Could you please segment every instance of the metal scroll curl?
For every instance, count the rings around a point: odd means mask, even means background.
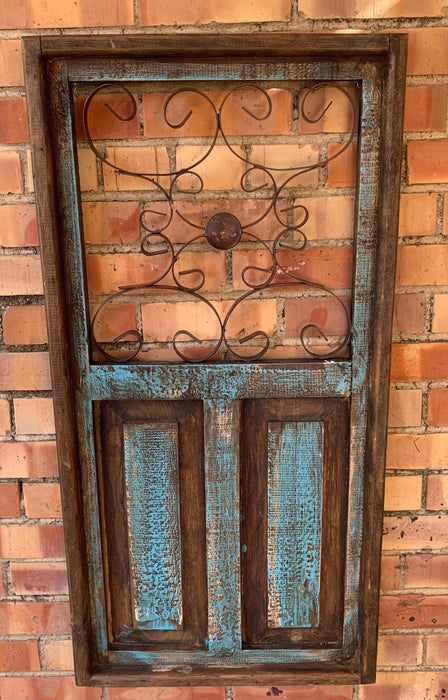
[[[262,124],[272,115],[273,105],[268,91],[256,84],[241,84],[228,91],[217,107],[208,94],[194,88],[186,87],[172,92],[165,101],[163,111],[164,126],[181,131],[192,120],[199,104],[207,111],[211,126],[204,150],[188,167],[168,169],[164,172],[140,172],[121,167],[107,158],[93,140],[89,120],[91,104],[98,93],[115,89],[123,94],[119,112],[106,102],[102,105],[116,120],[127,121],[137,118],[137,100],[127,87],[120,83],[104,83],[93,89],[85,101],[82,118],[87,143],[98,159],[119,174],[138,178],[154,186],[158,200],[148,202],[139,219],[144,234],[140,247],[142,255],[157,259],[153,276],[143,283],[121,286],[99,304],[91,319],[91,332],[93,345],[105,359],[115,362],[131,362],[144,347],[143,334],[135,328],[123,331],[110,343],[100,342],[97,336],[97,326],[100,316],[107,306],[126,296],[150,292],[177,293],[204,304],[204,311],[211,315],[215,327],[214,338],[200,339],[188,327],[176,329],[172,338],[172,347],[181,361],[202,362],[215,358],[221,350],[225,358],[244,361],[260,359],[270,350],[271,340],[265,331],[259,330],[235,336],[228,331],[237,312],[246,301],[293,287],[302,292],[330,298],[339,308],[346,328],[331,342],[317,322],[309,321],[302,323],[298,338],[305,352],[312,358],[326,359],[339,355],[350,342],[351,330],[350,314],[346,305],[336,293],[324,285],[295,274],[282,260],[282,253],[293,251],[300,254],[307,246],[308,240],[303,228],[309,219],[309,209],[302,203],[292,205],[290,193],[304,174],[325,167],[349,148],[356,136],[358,117],[358,106],[350,91],[342,84],[321,82],[303,90],[300,96],[300,114],[305,123],[314,124],[325,118],[332,105],[331,99],[317,114],[312,114],[312,96],[323,90],[335,90],[343,94],[351,110],[351,129],[347,139],[336,152],[315,162],[299,166],[271,167],[256,160],[249,149],[235,148],[229,135],[232,117],[236,109],[242,110],[245,119]],[[204,179],[196,169],[208,159],[218,143],[225,146],[233,156],[244,163],[244,170],[239,183],[242,192],[248,195],[257,194],[265,209],[250,220],[240,221],[231,211],[221,211],[210,217],[205,225],[185,213],[179,205],[184,194],[197,199],[204,191]],[[247,242],[254,243],[263,260],[260,264],[247,265],[241,271],[238,287],[243,289],[238,298],[230,300],[220,313],[206,291],[206,273],[198,266],[182,268],[181,262],[199,243],[213,251],[230,251]],[[280,229],[268,243],[251,230],[270,214]],[[188,242],[174,245],[168,231],[178,221],[198,232]],[[187,97],[192,97],[194,104],[185,106]]]

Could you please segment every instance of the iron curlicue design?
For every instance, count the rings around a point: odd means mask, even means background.
[[[182,129],[193,115],[193,108],[176,120],[169,113],[181,95],[195,95],[214,116],[214,131],[204,153],[187,167],[159,172],[139,172],[120,167],[106,157],[95,145],[89,124],[89,112],[96,95],[112,88],[122,93],[129,106],[126,114],[121,114],[107,103],[103,105],[118,121],[130,121],[137,116],[137,104],[134,96],[123,83],[107,82],[99,85],[92,90],[84,103],[82,119],[87,144],[98,159],[119,174],[138,178],[151,184],[158,194],[158,200],[149,204],[140,214],[140,222],[145,234],[139,247],[144,256],[167,256],[159,274],[155,278],[143,283],[121,286],[100,303],[91,319],[91,332],[93,345],[105,359],[120,363],[132,361],[142,349],[144,336],[136,329],[125,330],[109,344],[131,343],[134,347],[126,355],[114,356],[96,337],[96,326],[99,316],[107,305],[124,296],[151,290],[183,293],[205,304],[213,313],[219,329],[218,338],[208,344],[201,356],[190,357],[185,351],[188,341],[200,346],[205,343],[185,328],[177,330],[172,339],[172,345],[178,357],[187,362],[203,362],[211,359],[220,349],[224,349],[226,358],[247,361],[263,358],[270,346],[270,339],[265,331],[259,330],[239,338],[238,346],[255,347],[250,354],[241,354],[227,336],[229,322],[236,309],[246,300],[263,292],[294,286],[310,289],[333,298],[342,311],[346,326],[343,337],[339,337],[336,345],[323,352],[314,351],[308,340],[316,337],[328,343],[329,339],[315,322],[304,323],[299,334],[300,343],[310,358],[329,359],[339,354],[350,343],[351,329],[350,313],[344,303],[330,288],[292,273],[279,258],[282,250],[302,251],[307,245],[307,238],[302,228],[310,218],[308,208],[303,204],[286,204],[288,187],[294,186],[296,179],[311,171],[323,168],[347,150],[355,139],[358,120],[358,106],[349,90],[338,83],[320,82],[304,90],[300,104],[301,117],[310,124],[319,122],[331,107],[331,100],[317,116],[309,116],[308,105],[310,97],[327,87],[342,92],[351,107],[352,123],[348,138],[335,153],[314,163],[295,167],[269,167],[239,152],[232,144],[224,127],[226,108],[232,96],[237,92],[256,91],[264,105],[262,110],[259,102],[256,111],[243,104],[240,108],[252,119],[262,123],[272,114],[272,102],[267,90],[254,83],[244,83],[229,90],[217,108],[206,92],[190,87],[181,88],[168,95],[163,107],[163,120],[170,129]],[[204,189],[204,180],[196,170],[210,155],[218,142],[224,144],[233,156],[244,163],[244,171],[239,183],[243,194],[252,195],[261,190],[269,195],[264,213],[251,220],[242,222],[230,211],[217,212],[208,219],[205,227],[192,220],[177,206],[176,195],[188,194],[197,198]],[[232,251],[242,240],[255,242],[268,258],[269,263],[263,266],[248,265],[240,272],[244,290],[222,317],[213,302],[203,292],[205,273],[199,268],[178,271],[178,263],[185,251],[198,242],[207,242],[210,248],[217,251]],[[175,247],[167,231],[176,219],[199,231],[191,240]],[[268,243],[250,230],[266,218],[271,213],[281,229]],[[191,176],[196,184],[187,190],[182,187],[182,178]],[[250,281],[254,273],[265,276],[261,282]],[[291,224],[292,211],[300,215],[300,221]],[[254,174],[266,181],[261,184],[253,184]],[[287,176],[280,185],[277,181],[278,172]],[[160,183],[166,180],[166,187]]]

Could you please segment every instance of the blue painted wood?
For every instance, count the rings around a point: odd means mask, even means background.
[[[304,422],[269,422],[268,430],[268,626],[289,628],[316,627],[319,621],[320,568],[322,505],[323,460],[323,424],[316,421]]]
[[[124,426],[124,447],[129,540],[133,581],[134,613],[138,627],[153,630],[174,630],[182,627],[182,591],[178,452],[178,423],[129,423]]]

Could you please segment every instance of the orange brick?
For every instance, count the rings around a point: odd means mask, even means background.
[[[11,562],[10,566],[12,586],[16,595],[60,595],[68,593],[68,587],[66,566],[64,562],[51,562],[28,562],[24,563],[16,562]]]
[[[63,676],[47,676],[43,677],[3,677],[0,681],[0,686],[4,700],[62,700],[100,700],[103,692],[101,688],[94,688],[80,687],[76,686],[74,678]]]
[[[51,388],[51,384],[49,362],[48,354],[44,352],[36,352],[32,353],[3,353],[0,359],[0,391],[5,391],[14,390],[18,391],[35,390],[47,390]]]
[[[370,686],[360,686],[359,693],[359,700],[442,700],[444,694],[443,690],[446,686],[446,672],[441,672],[427,671],[417,672],[415,670],[407,672],[386,672],[378,673],[375,684]]]
[[[383,590],[399,588],[400,583],[400,560],[398,556],[383,556],[381,562],[381,589]]]
[[[432,183],[444,183],[448,182],[448,140],[434,140],[430,141],[410,141],[407,146],[407,154],[408,180],[409,184]]]
[[[444,333],[448,332],[448,294],[434,294],[432,330],[435,333]]]
[[[412,333],[423,333],[425,329],[425,299],[423,294],[415,293],[409,294],[396,294],[394,303],[393,332],[406,335]]]
[[[7,399],[0,399],[0,435],[9,435],[11,432],[10,403]]]
[[[14,5],[3,4],[0,15],[0,28],[7,29],[30,28],[75,27],[97,27],[132,25],[134,21],[133,5],[131,0],[122,0],[118,3],[98,3],[93,0],[64,0],[64,3],[50,2],[34,4],[29,0],[18,0]]]
[[[191,688],[181,687],[169,688],[162,689],[158,688],[109,688],[109,700],[159,700],[161,691],[166,696],[166,700],[224,700],[225,696],[225,688],[213,687],[195,687]]]
[[[38,245],[38,233],[35,206],[32,204],[25,204],[21,205],[3,205],[0,209],[0,245],[5,247],[34,246]]]
[[[45,602],[0,602],[0,634],[9,634],[13,635],[24,634],[29,634],[66,635],[70,633],[70,620],[69,607],[68,603],[53,602],[49,603]]]
[[[418,665],[422,662],[423,648],[423,637],[415,635],[389,635],[385,636],[380,636],[378,642],[378,651],[377,662],[379,666],[414,666]]]
[[[285,334],[287,338],[298,338],[303,327],[311,323],[316,325],[328,338],[332,336],[344,336],[348,329],[348,324],[345,312],[341,304],[332,297],[328,295],[321,297],[301,297],[285,300]],[[342,301],[346,308],[350,308],[346,299]]]
[[[13,345],[44,344],[47,342],[47,337],[45,315],[45,308],[42,306],[35,305],[31,306],[12,306],[7,308],[3,317],[3,325],[4,339],[5,343]]]
[[[200,0],[192,0],[187,4],[178,0],[156,6],[151,0],[140,0],[142,25],[160,26],[158,25],[207,24],[212,22],[227,23],[254,22],[288,21],[291,9],[289,0],[272,0],[268,3],[258,4],[250,0],[229,0],[225,3],[214,0],[204,3]]]
[[[20,86],[24,84],[23,63],[22,61],[21,40],[0,40],[0,85],[5,87],[14,86]]]
[[[4,296],[17,295],[34,295],[43,293],[41,267],[40,258],[36,255],[12,255],[8,256],[0,256],[0,295]]]
[[[354,198],[350,196],[341,196],[302,198],[295,200],[294,206],[303,205],[308,209],[309,217],[307,223],[303,226],[303,230],[308,240],[322,239],[344,239],[353,237],[354,221]],[[301,208],[294,211],[296,226],[302,221],[304,212]]]
[[[347,144],[339,143],[330,143],[328,146],[328,157],[333,159],[328,163],[328,185],[336,187],[353,187],[356,183],[356,170],[357,148],[355,144],[351,144],[341,155],[337,155],[343,148]]]
[[[422,421],[421,415],[422,411],[422,394],[421,390],[400,390],[392,389],[389,398],[389,427],[411,427],[420,426]]]
[[[413,517],[398,516],[396,517],[389,516],[384,519],[384,551],[393,550],[428,549],[445,548],[448,544],[448,526],[447,519],[440,518],[436,515],[421,515]]]
[[[303,91],[299,107],[299,131],[306,134],[325,133],[340,133],[349,132],[353,129],[355,116],[348,96],[336,87],[327,86],[313,92]],[[358,102],[358,93],[356,88],[347,88],[356,103]],[[303,117],[302,109],[307,117]],[[315,120],[323,114],[322,118]]]
[[[386,511],[405,510],[413,510],[422,508],[422,476],[387,476],[385,488],[385,503],[384,507]]]
[[[427,488],[427,497],[426,506],[428,510],[444,510],[448,508],[448,475],[438,474],[428,475]]]
[[[428,425],[437,426],[448,425],[448,389],[430,389],[428,392]]]
[[[15,152],[9,152],[5,151],[0,153],[0,194],[19,194],[23,192],[22,175],[19,154]]]
[[[54,421],[53,402],[51,398],[33,398],[29,399],[14,399],[14,405],[16,429],[17,434],[53,434],[55,431]]]
[[[0,487],[0,518],[14,518],[20,516],[20,496],[18,483],[2,483]]]
[[[362,0],[300,0],[299,10],[306,16],[313,19],[326,18],[362,18],[369,19],[380,18],[425,17],[438,16],[443,13],[445,7],[444,0],[425,0],[423,8],[421,0],[376,0],[366,3]]]
[[[74,666],[73,653],[73,649],[71,640],[54,640],[48,639],[43,641],[42,646],[43,662],[44,670],[65,671],[73,670]]]
[[[289,168],[307,168],[316,164],[319,160],[319,151],[317,146],[311,145],[304,146],[284,144],[276,145],[254,145],[251,150],[250,160],[255,164],[268,168],[278,168],[285,169],[285,172],[274,173],[274,177],[278,182],[282,182],[293,174],[293,170],[288,172]],[[316,187],[318,180],[318,168],[302,173],[298,172],[296,177],[290,183],[290,187]],[[270,185],[269,179],[263,171],[255,170],[250,174],[251,182],[253,187],[261,187],[266,183]],[[217,172],[217,183],[220,188],[219,177]],[[239,187],[238,183],[232,187]]]
[[[134,305],[130,304],[108,304],[99,313],[95,321],[95,337],[98,342],[112,342],[124,333],[130,330],[136,330],[136,310]]]
[[[351,700],[353,692],[352,686],[339,686],[335,687],[327,686],[318,686],[307,685],[303,686],[275,686],[276,690],[273,693],[273,688],[268,686],[254,687],[234,687],[234,700],[264,700],[268,697],[278,696],[283,700]]]
[[[138,138],[140,133],[139,122],[137,113],[133,118],[129,119],[133,113],[134,106],[131,100],[124,92],[120,91],[118,93],[106,94],[104,90],[95,95],[89,105],[88,112],[88,128],[92,139],[117,139]],[[74,102],[76,137],[81,140],[85,139],[84,127],[82,117],[86,97],[77,97]],[[117,113],[121,119],[115,116],[111,110]]]
[[[97,166],[97,159],[94,153],[88,148],[79,148],[77,154],[78,158],[79,178],[81,191],[94,191],[98,189]]]
[[[209,156],[202,162],[193,168],[193,172],[202,178],[204,190],[216,190],[239,189],[241,178],[245,170],[245,164],[231,152],[226,146],[215,146]],[[207,152],[208,147],[204,145],[186,145],[177,147],[176,162],[176,169],[181,170],[187,168],[200,161]],[[178,189],[194,192],[199,189],[199,179],[192,174],[186,173],[177,180]],[[244,158],[245,154],[244,149],[239,146],[234,146],[234,151]],[[254,161],[259,157],[254,155]]]
[[[62,525],[58,524],[28,525],[14,525],[0,526],[0,556],[3,558],[26,558],[34,559],[38,558],[55,557],[64,558],[65,552]]]
[[[6,578],[6,565],[1,563],[0,568],[0,596],[3,597],[7,595],[8,593],[8,586]]]
[[[82,204],[84,237],[86,242],[91,244],[134,243],[140,239],[139,210],[138,202],[86,202]]]
[[[0,478],[15,478],[19,479],[24,478],[39,478],[54,477],[58,475],[58,463],[55,442],[49,441],[43,442],[0,442]]]
[[[406,91],[404,126],[405,131],[445,131],[446,121],[447,97],[447,91],[445,86],[421,85],[423,86],[407,86]]]
[[[409,595],[389,596],[383,595],[380,600],[380,627],[384,629],[405,628],[416,628],[420,627],[435,628],[448,626],[448,596],[431,596]]]
[[[27,142],[29,139],[28,125],[25,98],[4,98],[0,100],[0,141],[4,143],[16,143]]]
[[[25,641],[0,641],[0,671],[5,672],[27,671],[40,670],[39,650],[37,641],[33,640]]]
[[[446,664],[448,656],[448,635],[444,634],[438,635],[430,635],[427,639],[427,663],[430,665],[440,665],[446,667]]]
[[[448,354],[448,343],[418,343],[410,345],[392,345],[391,381],[397,381],[442,380],[446,379],[446,366]]]
[[[446,193],[444,196],[443,223],[443,233],[444,235],[448,235],[448,196]]]
[[[62,517],[61,501],[59,484],[55,483],[23,483],[23,490],[26,513],[29,518],[58,518]]]
[[[404,568],[404,588],[446,588],[446,578],[448,567],[448,555],[440,554],[433,554],[408,554],[406,557],[406,564]]]
[[[121,169],[141,174],[150,173],[156,173],[155,180],[160,179],[161,175],[169,173],[170,165],[166,148],[146,146],[144,147],[122,147],[108,148],[106,154],[108,161]],[[117,173],[111,166],[103,165],[104,186],[107,191],[116,190],[150,190],[155,191],[155,186],[146,180],[133,176]],[[164,178],[166,185],[168,178]]]
[[[442,245],[421,245],[419,246],[400,246],[398,250],[397,269],[396,286],[409,286],[444,285],[448,277],[448,246]]]
[[[435,434],[412,435],[410,434],[394,434],[388,436],[387,456],[387,460],[386,464],[389,469],[448,469],[448,434],[437,433]]]
[[[421,28],[408,31],[408,56],[407,73],[410,75],[425,75],[446,74],[448,71],[448,27],[435,27],[431,28]],[[419,1],[418,5],[422,5]]]
[[[399,236],[414,236],[433,235],[436,233],[437,221],[437,193],[406,193],[401,195],[400,204],[399,231]]]

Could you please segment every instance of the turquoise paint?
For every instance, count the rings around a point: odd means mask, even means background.
[[[320,565],[321,549],[323,454],[323,423],[314,422],[269,422],[268,427],[268,627],[306,628],[319,626]]]
[[[124,427],[124,447],[129,540],[133,581],[134,614],[138,628],[155,630],[175,630],[182,627],[182,593],[178,451],[178,423],[127,423]]]

